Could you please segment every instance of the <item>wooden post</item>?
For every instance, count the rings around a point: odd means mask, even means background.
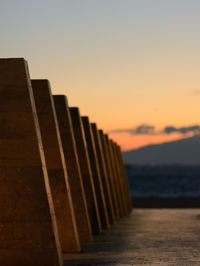
[[[63,265],[55,214],[47,172],[38,122],[26,60],[20,59],[0,59],[0,193],[1,197],[0,206],[0,265],[5,266],[28,266],[43,265],[47,266],[58,265]]]
[[[72,252],[77,252],[80,250],[78,233],[75,218],[74,210],[72,202],[71,193],[71,189],[66,169],[65,161],[58,126],[53,100],[50,87],[48,80],[32,80],[33,93],[35,99],[36,109],[38,116],[42,139],[47,168],[52,194],[60,239],[63,253]]]
[[[128,210],[126,204],[125,196],[124,192],[124,188],[121,174],[120,169],[119,160],[118,162],[118,157],[116,149],[116,145],[111,139],[111,145],[112,145],[114,161],[116,170],[117,178],[119,183],[119,187],[122,203],[123,215],[127,215],[128,214]]]
[[[109,159],[109,161],[111,172],[111,177],[113,192],[115,196],[116,212],[116,218],[119,219],[120,217],[120,206],[118,194],[116,183],[114,170],[113,167],[113,160],[111,151],[110,142],[110,141],[107,134],[105,134],[105,139],[107,147]]]
[[[117,194],[118,201],[120,213],[120,217],[123,217],[124,215],[123,210],[122,199],[119,186],[119,182],[117,173],[116,169],[116,165],[115,163],[113,151],[112,147],[112,143],[110,139],[109,140],[109,146],[112,160],[111,161],[112,168],[113,170],[115,183]]]
[[[112,203],[114,211],[113,219],[115,223],[116,222],[118,215],[119,212],[118,207],[117,197],[116,192],[114,187],[113,178],[112,169],[111,171],[110,156],[108,150],[108,149],[104,132],[102,131],[104,130],[99,130],[99,133],[102,145],[104,157],[105,158],[105,162],[106,170],[108,178],[111,194]]]
[[[132,200],[130,196],[130,192],[128,183],[128,179],[125,173],[125,177],[123,173],[123,172],[121,168],[122,166],[121,167],[120,151],[121,153],[120,148],[120,147],[116,142],[115,144],[116,154],[118,162],[120,175],[121,177],[122,186],[123,190],[125,203],[126,207],[127,214],[128,214],[130,209],[129,207],[128,200],[130,204],[130,200],[131,202],[131,206],[132,204]],[[124,168],[124,164],[122,160],[123,166]],[[124,169],[125,171],[125,168]]]
[[[70,187],[71,188],[72,200],[74,206],[75,214],[80,241],[81,244],[87,243],[92,240],[92,235],[90,222],[88,214],[88,211],[85,194],[80,167],[79,164],[76,146],[72,125],[72,123],[67,100],[66,96],[62,95],[53,96],[57,117],[59,127],[66,164]]]
[[[103,152],[102,142],[101,141],[99,132],[95,123],[91,123],[91,126],[94,138],[95,146],[97,154],[97,158],[99,166],[100,174],[102,178],[102,182],[104,191],[107,208],[109,217],[109,220],[110,224],[113,224],[115,219],[115,217],[112,199],[111,195],[111,191],[107,173],[106,169],[105,160]]]
[[[121,150],[120,146],[118,144],[117,148],[119,156],[120,163],[120,167],[121,171],[124,181],[126,193],[126,197],[127,201],[128,210],[131,211],[133,203],[132,205],[132,203],[131,194],[130,196],[130,191],[128,183],[128,179],[127,178],[124,164]]]
[[[109,221],[107,208],[105,200],[104,192],[98,163],[94,140],[91,128],[88,117],[82,117],[82,120],[88,149],[91,166],[94,182],[99,208],[102,226],[103,229],[108,229],[110,225],[109,226]]]
[[[78,108],[69,108],[70,112],[75,139],[80,167],[86,198],[89,216],[93,234],[98,234],[102,232],[102,228],[100,218],[99,209],[97,201],[96,195],[92,173],[88,152],[85,136],[83,127],[82,122]]]

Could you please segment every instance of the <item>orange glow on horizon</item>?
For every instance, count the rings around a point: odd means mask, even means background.
[[[193,134],[191,133],[185,134],[175,133],[167,135],[166,134],[154,135],[132,135],[128,133],[123,133],[125,132],[121,133],[109,133],[109,137],[115,141],[121,146],[123,152],[124,151],[140,148],[140,147],[153,144],[158,144],[177,140],[193,136]]]

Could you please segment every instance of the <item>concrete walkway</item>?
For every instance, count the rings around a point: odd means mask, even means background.
[[[128,217],[124,218],[115,225],[110,230],[99,236],[95,237],[94,241],[92,244],[85,246],[83,252],[77,255],[70,254],[64,256],[65,260],[65,266],[70,265],[85,266],[102,265],[107,266],[152,265],[163,265],[170,266],[175,265],[186,266],[196,265],[200,266],[200,209],[135,209]]]

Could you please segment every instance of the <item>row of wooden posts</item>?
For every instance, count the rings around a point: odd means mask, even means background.
[[[69,107],[66,96],[62,95],[52,95],[48,80],[30,80],[27,63],[24,59],[17,58],[15,59],[0,59],[0,266],[48,266],[63,265],[62,253],[79,252],[84,244],[91,242],[94,234],[99,234],[114,224],[122,217],[128,214],[132,207],[131,200],[120,147],[113,141],[103,131],[98,129],[96,123],[90,123],[88,117],[81,117],[78,108]]]

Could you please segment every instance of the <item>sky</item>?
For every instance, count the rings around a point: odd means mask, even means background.
[[[91,122],[94,122],[122,146],[123,151],[152,143],[158,143],[199,134],[200,114],[200,0],[194,0],[56,0],[25,0],[0,0],[0,57],[23,57],[28,61],[31,78],[42,78],[49,79],[51,83],[53,94],[63,94],[67,95],[70,106],[79,106],[82,115],[88,115]],[[169,132],[165,129],[170,127],[175,128]]]

